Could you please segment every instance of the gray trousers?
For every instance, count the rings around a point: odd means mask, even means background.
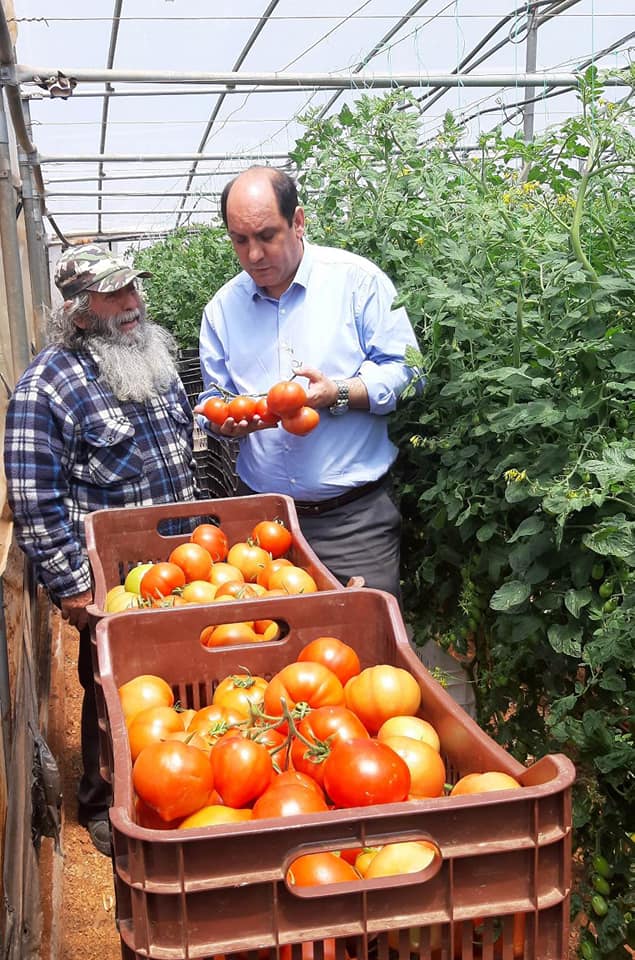
[[[366,586],[386,591],[401,600],[400,581],[400,559],[401,515],[392,497],[391,485],[388,480],[386,484],[352,502],[317,515],[298,517],[302,532],[314,552],[330,571],[345,585],[352,576],[363,576]],[[243,495],[255,493],[239,479],[237,494]]]

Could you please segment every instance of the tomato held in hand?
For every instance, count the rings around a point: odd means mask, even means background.
[[[135,791],[142,800],[157,812],[165,822],[188,816],[207,804],[213,789],[213,775],[210,760],[201,750],[176,740],[167,740],[149,744],[143,749],[134,763],[132,777]]]
[[[221,561],[225,561],[228,551],[229,545],[227,536],[220,527],[209,523],[202,523],[195,527],[190,537],[191,541],[205,548],[211,556],[214,563]]]
[[[291,532],[289,531],[282,520],[276,519],[272,520],[264,520],[257,523],[252,530],[250,539],[255,542],[262,548],[270,554],[272,559],[277,559],[285,555],[291,546],[293,539]]]
[[[232,399],[228,405],[228,415],[233,418],[236,422],[243,420],[250,421],[256,411],[256,399],[245,395],[241,395]]]
[[[205,401],[202,410],[204,416],[209,420],[219,426],[223,424],[229,415],[228,404],[221,396],[214,396]]]
[[[272,386],[268,392],[266,397],[268,408],[271,412],[281,417],[285,417],[291,415],[299,410],[306,403],[307,397],[306,392],[299,382],[293,380],[282,381]]]
[[[320,419],[318,411],[311,407],[304,405],[297,412],[281,418],[281,425],[286,431],[295,435],[302,436],[307,434],[317,427]]]
[[[272,426],[278,423],[280,419],[280,417],[272,412],[269,408],[266,397],[260,397],[256,402],[256,406],[255,413],[259,416],[262,423],[267,425]]]
[[[324,765],[324,787],[327,794],[337,807],[349,807],[405,801],[410,789],[410,773],[406,762],[388,746],[376,740],[360,738],[336,742]]]
[[[342,683],[346,684],[350,678],[360,673],[361,667],[359,658],[355,650],[349,645],[337,638],[328,636],[316,638],[305,646],[297,656],[297,660],[302,661],[306,660],[323,663],[336,674]]]

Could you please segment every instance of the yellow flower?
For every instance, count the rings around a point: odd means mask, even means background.
[[[420,236],[415,239],[415,243],[420,246],[422,246],[425,242],[425,238],[421,236]]]
[[[527,475],[525,470],[519,471],[514,468],[512,468],[504,472],[504,478],[507,482],[511,482],[518,483],[527,480]]]

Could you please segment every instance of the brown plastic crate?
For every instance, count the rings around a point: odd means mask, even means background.
[[[106,595],[109,589],[123,582],[128,571],[138,563],[167,560],[172,548],[189,539],[189,532],[168,536],[161,533],[158,526],[174,521],[191,524],[200,519],[219,524],[227,534],[230,544],[247,539],[258,520],[280,518],[293,534],[293,544],[287,555],[291,562],[305,568],[314,578],[320,591],[342,588],[341,584],[317,557],[302,534],[293,501],[289,496],[274,494],[261,494],[251,496],[169,503],[158,505],[100,510],[88,514],[85,519],[86,543],[94,584],[94,615],[103,615]]]
[[[513,960],[563,960],[567,951],[571,865],[571,785],[575,776],[571,762],[559,755],[545,757],[526,770],[474,724],[427,671],[410,647],[395,599],[379,591],[353,589],[294,598],[265,598],[260,602],[262,617],[279,620],[287,633],[281,641],[205,650],[198,642],[199,631],[207,624],[249,618],[252,607],[246,603],[146,613],[135,611],[102,619],[97,626],[98,666],[106,700],[114,775],[114,805],[111,810],[117,912],[124,959],[181,960],[268,948],[275,959],[283,945],[337,937],[336,960],[344,957],[410,960],[408,928],[423,927],[417,960]],[[227,674],[245,669],[269,678],[313,638],[333,634],[356,648],[364,667],[384,662],[407,668],[417,679],[423,692],[421,713],[439,732],[450,781],[475,770],[498,769],[519,778],[523,790],[332,811],[324,814],[181,831],[154,831],[135,825],[129,745],[116,688],[139,673],[151,672],[167,678],[183,705],[198,708],[209,703],[215,684]],[[321,887],[317,899],[289,890],[284,879],[288,865],[301,852],[363,846],[417,837],[432,838],[441,854],[425,874]],[[525,915],[521,951],[514,951],[514,915]],[[473,947],[474,919],[484,920],[481,946]],[[301,960],[297,947],[290,960]]]

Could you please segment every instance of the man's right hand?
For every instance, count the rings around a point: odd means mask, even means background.
[[[88,616],[86,608],[93,600],[93,594],[91,590],[72,596],[60,598],[61,616],[80,631],[88,625]]]

